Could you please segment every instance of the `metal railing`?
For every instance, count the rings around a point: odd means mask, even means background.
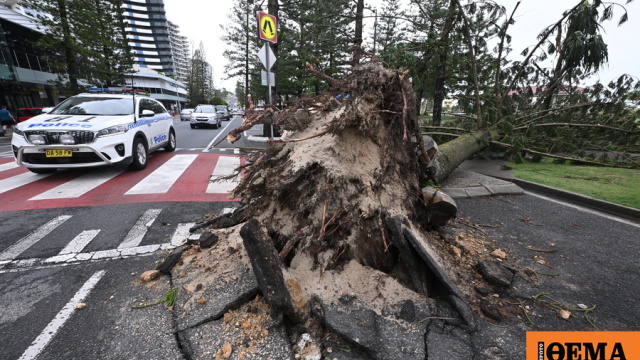
[[[8,52],[4,51],[0,51],[0,64],[10,64],[16,67],[39,71],[51,73],[51,70],[47,63],[46,59],[33,54],[12,50],[8,50]],[[8,54],[11,58],[6,58]]]

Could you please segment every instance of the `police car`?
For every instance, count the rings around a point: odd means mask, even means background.
[[[20,123],[14,129],[12,140],[12,148],[18,165],[25,167],[35,173],[49,173],[61,169],[89,167],[123,164],[134,170],[142,170],[147,166],[147,154],[159,149],[171,152],[176,149],[176,137],[171,116],[160,102],[148,97],[139,95],[97,94],[90,93],[73,96],[61,103],[46,114],[42,114]]]

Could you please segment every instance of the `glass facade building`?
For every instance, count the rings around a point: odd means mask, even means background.
[[[0,5],[0,103],[6,105],[11,112],[18,108],[51,106],[59,102],[59,93],[53,82],[57,79],[57,75],[51,72],[48,65],[46,56],[32,46],[44,33],[39,23],[33,18],[24,14],[22,7],[15,1],[5,1],[5,5]]]

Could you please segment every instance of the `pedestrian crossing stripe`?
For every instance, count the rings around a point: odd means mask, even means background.
[[[243,163],[245,157],[223,154],[200,153],[194,154],[156,153],[149,157],[147,169],[140,171],[128,171],[123,167],[106,167],[62,170],[51,174],[36,174],[16,165],[14,161],[7,159],[0,159],[0,211],[11,211],[68,207],[108,205],[147,202],[202,202],[231,201],[239,199],[229,199],[229,194],[239,183],[238,177],[229,180],[213,181],[221,177],[233,175],[236,168]]]
[[[66,246],[55,255],[45,258],[37,258],[19,259],[19,256],[51,233],[58,227],[73,217],[69,215],[61,215],[50,220],[2,252],[0,252],[0,273],[12,272],[21,270],[54,265],[66,265],[86,261],[117,259],[138,256],[149,255],[161,250],[169,250],[183,245],[189,240],[199,239],[200,233],[190,233],[189,229],[196,223],[178,223],[168,243],[140,245],[147,232],[163,209],[148,209],[138,219],[118,246],[114,249],[91,251],[84,251],[90,242],[100,233],[101,229],[85,230],[68,242]],[[232,212],[232,208],[225,208],[223,212]]]

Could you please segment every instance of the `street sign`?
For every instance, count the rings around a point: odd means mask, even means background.
[[[264,66],[267,70],[271,70],[271,68],[276,61],[277,60],[269,44],[264,44],[262,48],[258,51],[258,56]]]
[[[265,86],[269,86],[271,87],[275,86],[275,74],[272,72],[268,72],[269,76],[268,80],[267,77],[267,71],[262,70],[261,73],[261,85]]]
[[[269,14],[261,11],[257,11],[259,35],[260,39],[274,43],[277,43],[277,21],[276,17]]]

